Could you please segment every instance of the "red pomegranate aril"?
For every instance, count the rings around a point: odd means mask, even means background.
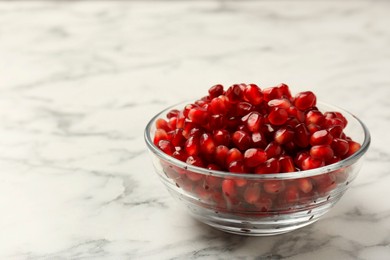
[[[331,146],[334,152],[334,154],[340,157],[342,157],[346,154],[348,153],[349,149],[349,145],[348,141],[339,138],[335,138],[332,142]]]
[[[224,93],[224,89],[223,86],[224,85],[218,84],[213,86],[208,90],[209,96],[210,100],[211,99],[219,96],[223,94]]]
[[[314,145],[316,146],[312,146],[310,150],[310,156],[315,159],[318,159],[326,161],[330,159],[334,156],[334,153],[330,145]]]
[[[239,131],[234,132],[232,138],[232,140],[236,147],[242,151],[243,151],[249,148],[251,144],[251,136],[246,132],[241,130],[237,130]]]
[[[235,84],[228,88],[228,90],[226,92],[226,96],[227,96],[230,102],[235,103],[240,102],[238,101],[242,100],[243,92],[242,86],[239,85],[239,84]]]
[[[312,191],[313,187],[313,185],[310,179],[308,178],[302,178],[297,180],[297,185],[298,187],[302,192],[306,194]]]
[[[308,112],[307,112],[305,120],[306,125],[313,124],[319,125],[320,126],[324,123],[325,119],[324,115],[320,111],[316,110],[312,110]]]
[[[172,155],[176,150],[174,146],[170,141],[166,140],[160,140],[158,143],[158,147],[165,153],[169,155]]]
[[[241,161],[243,160],[243,156],[241,152],[241,151],[236,148],[232,148],[227,152],[226,159],[226,165],[229,165],[231,162],[236,161]]]
[[[186,160],[186,163],[191,165],[199,167],[203,167],[205,166],[203,160],[199,157],[194,155],[192,156],[188,156]]]
[[[169,111],[166,116],[167,116],[168,120],[169,119],[173,117],[178,117],[178,116],[180,113],[181,112],[177,109],[173,109]]]
[[[226,130],[217,130],[215,132],[214,130],[213,138],[216,146],[220,145],[229,146],[230,142],[230,133]]]
[[[352,155],[358,151],[361,147],[362,146],[358,143],[354,141],[350,140],[348,141],[349,145],[349,149],[347,153],[345,154],[344,158],[346,158]]]
[[[188,118],[189,111],[193,108],[198,107],[197,105],[193,104],[188,104],[184,107],[183,111],[183,115],[187,118]]]
[[[200,128],[196,127],[195,127],[191,129],[189,135],[189,137],[197,137],[199,138],[204,132],[204,130]],[[183,136],[184,134],[184,129],[183,131]]]
[[[288,118],[288,114],[286,110],[282,108],[273,108],[270,113],[269,113],[267,118],[271,124],[279,126],[284,124],[287,120]]]
[[[285,189],[283,194],[281,200],[289,205],[297,203],[299,200],[299,191],[297,187],[295,186],[287,186]]]
[[[340,157],[336,156],[333,156],[332,158],[326,161],[327,166],[328,165],[339,162],[340,161],[341,161]]]
[[[291,107],[291,103],[288,99],[284,98],[279,98],[281,99],[274,99],[269,101],[268,104],[269,107],[275,107],[279,108],[288,109]]]
[[[252,132],[258,132],[260,129],[262,124],[262,120],[263,118],[259,113],[255,111],[256,112],[251,112],[248,116],[246,121],[246,125],[249,131]]]
[[[181,129],[176,129],[168,133],[169,137],[170,136],[171,143],[176,147],[178,146],[181,147],[183,146],[186,140],[184,136],[183,135],[183,130]]]
[[[265,149],[265,151],[267,155],[268,158],[276,157],[280,155],[282,152],[282,147],[277,143],[273,141],[274,142],[270,142]]]
[[[278,180],[266,180],[263,185],[264,191],[270,194],[277,194],[281,192],[285,189],[285,185],[284,181]]]
[[[313,92],[309,91],[304,91],[306,92],[301,92],[296,95],[294,99],[294,104],[299,110],[303,111],[315,106],[316,104],[316,97]]]
[[[188,113],[188,118],[193,122],[200,125],[205,125],[208,121],[209,114],[208,113],[205,109],[199,107],[195,107],[195,108],[190,109]]]
[[[254,108],[250,103],[246,102],[238,102],[235,107],[235,115],[241,117],[246,115],[252,111],[253,111]]]
[[[165,119],[159,118],[158,120],[157,118],[156,124],[156,128],[158,129],[162,129],[166,131],[167,132],[171,131],[172,130],[169,126],[167,121]]]
[[[289,142],[293,139],[294,135],[294,131],[289,127],[288,126],[286,127],[282,127],[277,130],[274,135],[274,141],[279,144],[284,144]]]
[[[258,174],[264,174],[279,173],[280,169],[280,165],[278,159],[274,158],[270,158],[272,159],[269,159],[255,168],[255,173]]]
[[[327,145],[331,144],[333,140],[333,136],[326,130],[320,130],[313,133],[310,138],[310,143],[312,146],[319,145]]]
[[[298,124],[295,128],[295,131],[294,142],[297,146],[301,148],[305,148],[309,145],[309,141],[310,135],[309,131],[304,123],[300,123],[302,124]]]
[[[202,152],[209,155],[214,154],[215,150],[215,146],[216,148],[214,141],[211,136],[210,134],[205,133],[203,134],[202,134],[199,141],[200,147],[201,152]]]
[[[302,123],[297,119],[295,117],[291,117],[286,121],[285,126],[290,126],[288,127],[294,128],[298,125]]]
[[[174,130],[176,129],[177,121],[178,120],[177,117],[172,117],[168,119],[168,124],[169,128]]]
[[[307,151],[300,151],[302,152],[298,152],[295,157],[294,160],[295,165],[299,168],[302,169],[302,163],[306,158],[310,157],[309,152]]]
[[[263,101],[263,94],[258,86],[254,84],[250,84],[246,86],[244,90],[244,99],[253,105],[258,105],[262,103]]]
[[[283,97],[289,99],[293,98],[292,97],[290,90],[287,84],[282,83],[277,86],[277,87],[279,91],[279,92],[282,96]]]
[[[229,102],[227,97],[223,95],[220,96],[212,99],[209,105],[208,110],[211,114],[221,114],[225,115],[230,108]]]
[[[305,122],[305,115],[303,111],[301,111],[294,106],[290,106],[287,110],[288,114],[292,117],[296,118],[298,121],[302,123]]]
[[[195,136],[190,136],[187,140],[184,145],[184,148],[187,154],[191,156],[192,155],[198,155],[200,148],[199,141],[199,137]]]
[[[253,132],[251,136],[252,143],[254,148],[260,148],[264,149],[265,148],[267,144],[267,140],[265,138],[264,134],[261,132]]]
[[[338,118],[325,118],[324,125],[323,123],[324,128],[329,128],[335,125],[341,125],[342,127],[343,123],[342,120]]]
[[[282,97],[282,95],[281,90],[277,87],[270,87],[262,90],[264,100],[267,102],[273,99],[277,99]]]
[[[325,165],[324,160],[320,159],[317,159],[310,156],[308,156],[308,157],[303,160],[302,159],[301,168],[303,170],[308,170],[317,168],[322,167]]]
[[[246,150],[244,154],[244,165],[249,168],[257,167],[259,165],[263,163],[267,160],[267,155],[264,150],[256,148],[251,148],[247,150]]]
[[[240,124],[241,122],[239,118],[237,117],[229,117],[228,119],[227,117],[226,124],[226,129],[232,131],[230,132],[234,132]]]
[[[237,195],[237,191],[236,182],[235,184],[234,180],[228,179],[224,179],[222,183],[222,190],[224,195],[228,197],[233,198]]]
[[[177,150],[172,154],[172,158],[173,156],[174,158],[184,162],[187,160],[188,154],[183,150]]]
[[[332,126],[327,129],[329,133],[334,137],[332,138],[340,138],[343,132],[343,127],[340,125],[336,125]]]
[[[155,145],[158,145],[159,141],[163,140],[167,140],[168,138],[168,136],[165,130],[161,129],[157,129],[155,132],[154,138],[153,141]]]
[[[246,171],[246,170],[242,161],[232,161],[228,166],[228,168],[229,172],[236,173],[245,173]]]
[[[283,154],[296,154],[297,150],[298,152],[298,147],[296,145],[293,141],[291,141],[286,143],[282,146],[283,148]]]
[[[310,135],[311,135],[316,132],[321,130],[323,129],[319,126],[315,124],[308,124],[310,125],[306,125],[308,130],[309,130]]]
[[[275,128],[271,125],[267,123],[265,124],[263,124],[261,128],[260,132],[262,132],[267,140],[273,140],[274,132],[275,132]]]
[[[227,156],[229,152],[229,148],[223,145],[220,145],[216,147],[215,154],[215,159],[218,164],[222,169],[226,167]]]
[[[178,114],[176,124],[176,128],[181,129],[183,129],[184,128],[186,119],[182,111]]]
[[[296,170],[294,164],[294,162],[291,156],[280,156],[279,158],[280,172],[284,173],[289,172],[295,172]]]
[[[212,129],[220,129],[224,128],[226,123],[225,124],[225,119],[224,115],[219,114],[217,115],[211,115],[209,119],[209,128]]]
[[[249,204],[255,204],[258,200],[260,197],[260,188],[259,184],[255,183],[255,184],[250,185],[245,189],[244,193],[244,197],[245,201]]]

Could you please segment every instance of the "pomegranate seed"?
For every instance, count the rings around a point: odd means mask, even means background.
[[[340,157],[336,156],[333,156],[331,159],[327,160],[326,164],[328,165],[339,162],[340,161],[341,161]]]
[[[266,161],[258,166],[257,168],[256,166],[255,173],[258,174],[266,174],[275,173],[279,173],[280,169],[280,165],[278,159],[274,158],[271,158]]]
[[[204,109],[197,107],[190,109],[188,113],[188,118],[193,122],[200,125],[204,125],[207,123],[208,119],[209,116],[207,111]]]
[[[228,165],[233,161],[239,161],[243,160],[243,156],[241,152],[236,148],[232,148],[227,152],[226,159],[226,164]]]
[[[188,156],[188,154],[183,150],[179,150],[175,151],[172,155],[172,157],[173,157],[181,161],[185,162]]]
[[[248,114],[248,117],[246,121],[246,125],[249,131],[252,132],[257,132],[260,130],[262,123],[262,119],[263,119],[259,112],[250,112],[252,113]]]
[[[242,151],[243,151],[249,148],[251,144],[251,139],[250,135],[247,132],[240,130],[233,133],[232,140],[236,147]]]
[[[253,105],[258,105],[262,103],[263,99],[263,94],[258,86],[254,84],[250,84],[246,86],[244,90],[244,99]]]
[[[158,147],[165,153],[169,155],[171,155],[176,151],[175,148],[171,142],[167,140],[160,140],[158,143]]]
[[[305,116],[304,112],[301,111],[294,106],[290,106],[287,110],[288,114],[293,117],[297,119],[301,123],[305,121]]]
[[[167,140],[168,138],[168,136],[165,130],[161,129],[157,129],[155,132],[154,139],[153,141],[155,145],[158,145],[159,141],[163,140]]]
[[[308,170],[317,168],[322,167],[325,165],[324,161],[321,159],[317,159],[310,156],[306,157],[308,158],[303,159],[301,165],[302,170]]]
[[[211,114],[221,114],[225,115],[230,108],[229,102],[227,97],[222,95],[218,97],[212,99],[209,105],[208,109]]]
[[[281,127],[275,132],[274,137],[274,141],[278,143],[279,144],[284,144],[289,142],[293,139],[294,135],[294,131],[289,127]]]
[[[313,133],[310,138],[310,143],[312,146],[319,145],[328,145],[332,143],[333,139],[332,135],[326,130],[320,130]]]
[[[237,195],[237,191],[236,184],[233,180],[228,179],[224,179],[222,183],[222,190],[224,195],[231,198],[236,196]]]
[[[277,194],[283,191],[284,191],[285,187],[285,183],[283,181],[277,180],[266,180],[263,185],[264,191],[270,194]]]
[[[265,147],[265,151],[266,153],[268,158],[276,157],[280,155],[282,153],[282,149],[280,145],[278,143],[274,142],[270,142],[266,148]]]
[[[334,153],[330,145],[316,145],[311,147],[310,152],[311,157],[315,159],[321,159],[325,161],[329,160],[330,159],[334,156]]]
[[[294,128],[301,123],[299,120],[293,117],[292,117],[287,120],[285,125],[291,127],[289,128]]]
[[[282,125],[286,122],[288,118],[288,114],[286,110],[282,108],[273,108],[269,114],[268,115],[268,119],[271,124],[276,125]]]
[[[295,168],[293,159],[289,156],[280,156],[279,161],[280,168],[280,172],[284,172],[282,173],[289,172],[295,172],[296,170]]]
[[[226,92],[226,96],[227,96],[230,102],[235,103],[239,102],[242,98],[243,94],[243,90],[241,86],[239,84],[235,84],[228,88],[228,90]]]
[[[253,147],[260,148],[265,148],[267,144],[267,142],[263,133],[261,132],[253,132],[251,138],[253,146]]]
[[[305,121],[306,125],[313,124],[319,125],[320,126],[324,123],[325,119],[324,115],[319,111],[317,110],[311,110],[306,114],[306,118]]]
[[[174,129],[174,130],[176,129],[177,121],[177,117],[171,117],[170,119],[169,117],[168,124],[168,125],[170,129]]]
[[[266,138],[266,139],[270,140],[271,139],[272,141],[274,134],[275,130],[273,126],[269,124],[264,124],[261,128],[260,132],[262,132]]]
[[[199,137],[195,136],[190,136],[187,140],[184,145],[184,148],[187,154],[190,155],[197,155],[199,152],[200,148],[199,141]]]
[[[193,104],[188,104],[184,107],[183,111],[183,115],[187,118],[188,118],[189,111],[193,108],[198,107],[197,105]]]
[[[313,186],[311,180],[308,178],[302,178],[297,180],[297,184],[299,188],[302,192],[306,194],[312,191]]]
[[[295,153],[299,150],[298,149],[294,142],[292,141],[288,142],[283,145],[284,154],[297,154]]]
[[[309,141],[310,135],[309,131],[305,125],[306,124],[300,123],[302,124],[298,124],[295,128],[295,134],[294,143],[299,147],[304,148],[308,146],[309,145]]]
[[[282,98],[278,99],[273,99],[268,102],[268,106],[271,107],[275,107],[279,108],[288,109],[291,107],[291,104],[289,100],[285,98]]]
[[[245,170],[244,165],[242,161],[233,161],[229,164],[228,168],[229,172],[238,173],[244,173],[246,172],[246,168]]]
[[[348,141],[347,141],[343,139],[342,139],[337,138],[333,139],[331,146],[333,150],[335,155],[341,157],[348,153],[349,149],[349,145]]]
[[[197,156],[189,156],[186,161],[186,163],[195,166],[200,167],[204,167],[204,164],[201,158]],[[201,174],[190,171],[187,171],[186,174],[187,178],[194,182],[200,181],[201,180],[203,176]]]
[[[307,128],[309,131],[310,135],[311,135],[316,132],[321,130],[321,127],[315,124],[310,124],[306,126],[308,127]]]
[[[311,155],[309,155],[309,152],[305,151],[300,151],[302,152],[298,152],[294,159],[294,161],[295,165],[299,168],[302,169],[302,162]]]
[[[278,87],[280,94],[281,92],[282,97],[289,99],[293,98],[292,97],[290,90],[288,86],[289,85],[287,85],[283,83],[282,83],[277,86],[277,89]]]
[[[197,127],[195,127],[191,129],[189,135],[189,137],[194,136],[192,137],[197,137],[199,138],[204,132],[204,130]],[[184,129],[183,132],[184,134]]]
[[[244,165],[247,167],[251,168],[256,167],[261,164],[265,162],[267,160],[267,156],[265,152],[261,149],[253,148],[249,148],[251,149],[246,150],[244,154]]]
[[[209,119],[209,128],[212,129],[220,129],[224,128],[225,124],[225,119],[224,115],[219,114],[217,115],[211,115]]]
[[[238,102],[235,107],[236,108],[235,115],[236,116],[242,117],[242,116],[246,115],[252,111],[253,111],[254,108],[250,103],[246,102]]]
[[[340,125],[335,125],[329,128],[328,129],[329,133],[335,138],[340,138],[343,132],[343,127]]]
[[[277,99],[282,97],[281,89],[280,89],[277,87],[271,87],[262,90],[264,100],[267,102],[273,99]]]
[[[214,141],[211,136],[210,134],[204,133],[206,134],[202,134],[199,141],[200,145],[201,152],[202,152],[209,155],[214,154],[215,150],[215,146],[216,148]]]
[[[351,140],[348,141],[349,147],[349,149],[347,153],[346,153],[344,158],[346,158],[352,155],[356,152],[361,148],[361,145],[358,143]]]
[[[169,111],[166,116],[167,116],[168,120],[169,119],[173,117],[178,117],[178,116],[180,113],[181,112],[177,109],[173,109]]]
[[[229,146],[230,142],[230,135],[228,131],[226,130],[218,130],[214,132],[213,137],[215,144],[216,145],[220,145]]]
[[[228,156],[229,151],[228,147],[227,147],[223,145],[220,145],[216,147],[215,154],[215,159],[218,164],[222,169],[225,168],[227,159],[227,154]]]
[[[156,128],[158,129],[162,129],[166,131],[167,132],[171,131],[171,128],[169,126],[167,121],[161,118],[160,118],[156,120]]]
[[[213,86],[208,90],[209,96],[209,98],[212,99],[221,95],[224,93],[223,85],[219,84]]]
[[[176,128],[181,129],[185,128],[184,127],[186,118],[185,117],[182,111],[181,111],[177,117]]]
[[[309,91],[305,91],[307,92],[301,92],[296,95],[294,100],[294,104],[298,109],[303,111],[315,106],[316,104],[316,97],[313,92]]]
[[[299,191],[297,187],[295,186],[287,186],[285,189],[285,190],[282,197],[282,201],[288,204],[293,204],[298,202],[299,200]]]
[[[245,201],[249,204],[255,204],[258,200],[260,196],[260,188],[259,184],[256,184],[256,183],[249,186],[245,189],[244,196]]]

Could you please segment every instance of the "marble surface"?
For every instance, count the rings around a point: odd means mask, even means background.
[[[390,259],[390,155],[388,130],[390,126],[390,21],[388,1],[296,1],[86,1],[50,1],[0,2],[0,231],[0,259],[303,259]],[[337,206],[319,222],[291,233],[272,237],[254,238],[225,234],[195,221],[173,200],[155,175],[143,138],[144,127],[152,116],[168,105],[201,96],[215,83],[231,84],[240,82],[254,82],[265,88],[285,81],[295,92],[311,89],[323,100],[341,106],[359,116],[368,126],[372,135],[372,143],[359,176]]]

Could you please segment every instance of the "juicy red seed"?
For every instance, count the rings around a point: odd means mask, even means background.
[[[340,157],[336,156],[334,156],[326,162],[327,164],[328,165],[339,162],[340,161],[341,161]]]
[[[191,156],[187,157],[186,162],[186,163],[191,165],[200,167],[204,167],[204,163],[200,157],[193,155],[195,156]]]
[[[163,140],[167,140],[168,138],[168,136],[165,130],[161,129],[157,129],[155,132],[154,139],[153,141],[155,145],[158,145],[159,141]]]
[[[230,142],[230,135],[228,131],[226,130],[216,130],[215,132],[214,130],[213,138],[216,145],[222,145],[229,146]]]
[[[169,119],[173,117],[178,117],[178,116],[180,113],[181,112],[177,109],[173,109],[169,111],[166,116],[167,116],[168,120]]]
[[[343,139],[335,138],[332,142],[331,146],[335,154],[336,155],[341,157],[348,153],[349,149],[349,145],[348,141],[347,141]]]
[[[258,105],[262,103],[263,99],[263,94],[258,86],[254,84],[250,84],[246,86],[244,90],[244,99],[253,105]]]
[[[252,133],[251,138],[253,146],[253,147],[260,148],[265,148],[267,145],[267,140],[265,138],[264,134],[261,132],[254,132],[256,133]]]
[[[211,114],[226,114],[230,107],[228,102],[229,102],[227,97],[222,95],[218,97],[212,99],[209,105],[208,109]]]
[[[231,117],[226,120],[226,128],[229,130],[234,131],[240,124],[241,123],[239,119],[237,118],[239,117]]]
[[[265,162],[267,159],[267,155],[264,150],[255,148],[251,148],[247,150],[246,150],[244,154],[244,165],[247,167],[251,168],[256,167],[261,164]]]
[[[188,118],[189,111],[193,108],[198,107],[197,105],[193,104],[188,104],[184,107],[183,111],[183,115],[187,118]]]
[[[288,118],[288,114],[286,110],[282,108],[273,108],[269,114],[268,115],[268,119],[272,125],[282,125],[286,122]]]
[[[230,102],[235,103],[240,102],[238,101],[242,100],[243,92],[243,88],[239,84],[235,84],[228,88],[228,90],[226,92],[226,96],[227,96]]]
[[[207,111],[204,109],[197,107],[195,107],[190,110],[188,114],[188,118],[193,122],[197,124],[203,125],[207,123],[209,115]]]
[[[266,180],[263,185],[264,191],[270,194],[277,194],[283,191],[284,191],[285,187],[285,183],[283,181],[277,180]]]
[[[316,104],[316,97],[313,92],[309,91],[305,91],[307,92],[301,92],[296,95],[294,100],[294,104],[298,109],[303,111],[315,106]]]
[[[280,155],[282,152],[282,148],[278,143],[274,142],[270,142],[265,149],[265,151],[267,155],[268,158],[276,157]]]
[[[158,147],[165,153],[169,155],[171,155],[176,151],[175,148],[171,142],[167,140],[160,140],[158,143]]]
[[[324,123],[325,119],[324,115],[320,111],[316,110],[310,110],[306,115],[305,121],[306,125],[313,124],[315,124],[320,126]]]
[[[171,137],[170,139],[172,143],[175,147],[178,146],[182,147],[184,144],[186,140],[184,136],[183,135],[183,130],[181,129],[176,129],[168,133]]]
[[[325,118],[324,125],[323,123],[324,128],[329,128],[336,125],[343,125],[343,123],[341,119],[337,118]]]
[[[252,132],[257,132],[260,130],[262,123],[262,119],[263,119],[259,112],[250,112],[252,113],[248,114],[248,117],[246,121],[246,125],[249,131]]]
[[[247,185],[247,180],[242,178],[239,179],[238,178],[234,179],[235,182],[237,187],[243,187]]]
[[[201,151],[206,154],[214,154],[215,150],[215,146],[216,148],[214,141],[211,136],[210,134],[204,133],[206,134],[202,134],[199,141]]]
[[[343,127],[340,125],[335,125],[329,128],[328,129],[329,133],[335,138],[340,138],[343,132]]]
[[[251,144],[251,139],[250,135],[247,132],[240,130],[233,133],[232,140],[235,145],[239,149],[243,151],[249,148]]]
[[[244,173],[245,171],[244,165],[242,161],[233,161],[229,164],[228,168],[229,172],[238,173]]]
[[[316,132],[321,130],[322,128],[319,126],[315,124],[310,124],[306,126],[308,127],[307,128],[309,131],[310,135]]]
[[[321,167],[325,165],[324,161],[321,159],[317,159],[310,156],[307,157],[307,158],[302,161],[302,167],[301,165],[302,170],[308,170],[317,168]]]
[[[303,111],[301,111],[294,106],[290,106],[287,110],[288,114],[293,117],[297,119],[301,123],[305,121],[305,115]]]
[[[278,159],[274,158],[270,158],[272,159],[269,159],[257,167],[256,166],[255,173],[258,174],[266,174],[275,173],[279,173],[280,169],[280,165]]]
[[[295,203],[299,201],[299,191],[297,187],[295,186],[287,186],[285,189],[281,200],[286,203],[289,204]]]
[[[219,84],[212,86],[208,91],[210,99],[217,97],[223,94],[224,92],[223,85]]]
[[[185,162],[187,160],[188,156],[188,154],[183,150],[179,150],[175,151],[172,155],[172,157],[173,157],[181,161]]]
[[[232,148],[227,152],[226,159],[226,163],[228,166],[231,162],[235,161],[239,161],[243,160],[243,156],[241,152],[236,148]]]
[[[260,187],[258,184],[254,184],[249,186],[245,189],[244,196],[245,201],[249,204],[255,204],[258,200],[260,197]]]
[[[169,117],[168,124],[169,128],[172,129],[176,129],[177,121],[177,117],[171,117],[170,119]]]
[[[309,152],[305,151],[301,151],[303,152],[298,152],[294,159],[294,162],[297,167],[301,169],[302,169],[302,162],[311,155],[309,155]]]
[[[282,83],[277,86],[277,89],[278,87],[280,94],[281,92],[282,97],[289,99],[293,97],[292,96],[289,88],[287,84]]]
[[[313,186],[311,180],[308,178],[302,178],[297,180],[297,185],[298,187],[302,192],[306,194],[312,191]]]
[[[262,90],[264,100],[267,102],[273,99],[277,99],[282,97],[282,95],[281,90],[277,87],[271,87]]]
[[[184,112],[180,112],[178,116],[177,117],[176,128],[180,128],[183,129],[184,127],[186,118],[185,117],[183,113]]]
[[[236,106],[236,116],[242,117],[242,116],[246,115],[252,111],[253,111],[254,108],[250,103],[246,102],[238,102]]]
[[[199,137],[195,136],[190,136],[187,140],[184,145],[184,148],[188,155],[198,155],[200,148],[199,141]]]
[[[329,160],[330,159],[334,156],[334,153],[330,145],[316,145],[311,147],[310,152],[311,157],[317,159],[321,159],[325,161]]]
[[[294,143],[299,147],[304,148],[308,146],[309,145],[309,141],[310,135],[309,131],[304,123],[300,123],[302,124],[298,124],[295,128],[295,134]]]
[[[293,117],[292,117],[287,120],[285,125],[291,127],[291,128],[295,128],[298,125],[302,123],[297,119]]]
[[[289,156],[280,156],[279,160],[280,168],[280,172],[295,172],[296,170],[295,168],[293,159]]]
[[[271,124],[265,123],[267,124],[263,124],[260,131],[261,132],[263,133],[267,140],[272,140],[274,135],[275,129]]]
[[[215,154],[215,159],[218,164],[221,168],[224,168],[226,164],[226,161],[229,150],[226,146],[222,145],[220,145],[216,147]]]
[[[228,179],[224,179],[222,183],[222,190],[224,195],[231,198],[236,196],[237,194],[237,190],[236,183],[232,180]]]
[[[164,119],[160,118],[156,120],[156,128],[158,129],[162,129],[166,131],[167,132],[171,131],[172,130],[169,126],[167,121]]]
[[[195,124],[191,122],[185,122],[185,124],[183,128],[183,135],[187,140],[190,136],[191,131],[195,128]]]
[[[351,140],[347,142],[349,143],[349,149],[345,156],[345,157],[349,157],[350,156],[356,152],[361,148],[361,145],[358,143]]]
[[[297,152],[298,148],[293,141],[292,141],[285,143],[283,146],[284,154],[295,154]]]
[[[332,143],[333,139],[333,136],[326,130],[320,130],[313,133],[310,138],[310,143],[312,146],[324,144],[324,145],[328,145]]]
[[[207,169],[218,171],[222,169],[217,165],[215,164],[208,164],[207,167]]]
[[[226,124],[224,115],[218,114],[216,115],[211,115],[209,119],[209,128],[212,129],[219,129],[224,128],[225,124]]]
[[[291,103],[288,99],[284,98],[279,98],[281,99],[273,99],[268,102],[268,106],[271,107],[275,107],[279,108],[288,109],[291,107]]]
[[[274,137],[274,141],[278,143],[279,144],[284,144],[289,142],[293,139],[294,135],[294,131],[289,127],[281,127],[275,132]]]

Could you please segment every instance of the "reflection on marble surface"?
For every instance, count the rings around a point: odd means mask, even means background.
[[[389,138],[385,130],[390,128],[390,80],[388,74],[390,66],[390,32],[389,1],[298,2],[279,1],[189,1],[145,2],[139,1],[35,2],[0,2],[0,168],[0,191],[1,228],[0,259],[225,259],[229,258],[252,259],[388,259],[390,255],[390,204],[385,200],[390,194],[390,161]],[[174,202],[155,175],[143,141],[143,130],[148,120],[165,106],[202,95],[210,85],[217,83],[230,84],[239,82],[254,82],[264,87],[283,82],[288,83],[294,92],[311,88],[324,101],[339,105],[359,116],[371,130],[373,140],[364,165],[354,185],[331,212],[321,221],[292,233],[273,237],[253,238],[225,234],[196,222]]]

